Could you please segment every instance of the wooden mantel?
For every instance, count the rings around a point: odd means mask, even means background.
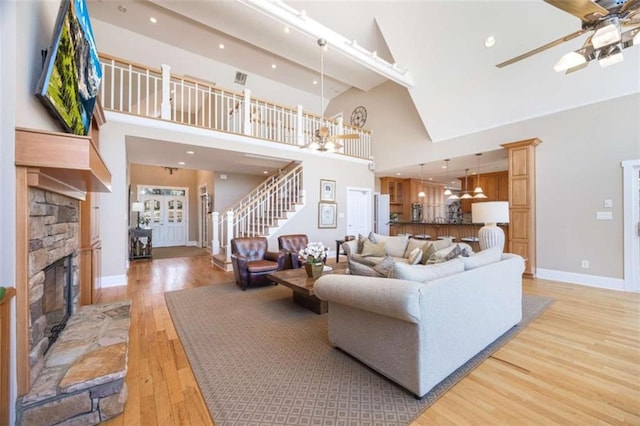
[[[85,200],[86,192],[111,192],[111,175],[99,153],[89,136],[81,136],[70,134],[22,128],[16,128],[16,141],[15,166],[27,167],[28,179],[28,186],[36,187],[65,195],[80,200]]]

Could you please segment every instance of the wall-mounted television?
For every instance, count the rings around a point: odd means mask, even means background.
[[[55,25],[51,45],[47,51],[43,71],[37,86],[36,93],[53,116],[59,120],[65,131],[80,135],[87,135],[90,129],[92,116],[102,76],[100,64],[85,0],[62,0]]]

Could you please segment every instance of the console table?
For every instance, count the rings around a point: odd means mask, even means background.
[[[130,242],[129,249],[129,259],[132,260],[152,257],[152,230],[144,228],[133,228],[129,230],[129,238]]]

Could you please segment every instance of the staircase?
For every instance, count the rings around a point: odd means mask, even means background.
[[[230,245],[231,239],[238,237],[244,237],[261,236],[268,237],[272,235],[302,208],[304,201],[301,193],[302,187],[302,166],[298,163],[291,163],[277,174],[270,177],[223,213],[213,212],[213,228],[212,261],[214,265],[226,271],[232,271]]]

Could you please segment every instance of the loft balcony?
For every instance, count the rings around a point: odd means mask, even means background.
[[[169,65],[163,65],[157,69],[100,53],[103,76],[100,97],[105,110],[168,121],[185,125],[257,138],[267,143],[277,143],[302,147],[312,142],[317,130],[321,127],[328,127],[331,135],[356,134],[357,138],[339,140],[342,145],[336,154],[372,160],[371,131],[343,124],[341,119],[334,121],[303,111],[303,106],[291,107],[252,97],[250,89],[246,89],[241,93],[218,87],[209,82],[172,74]]]

